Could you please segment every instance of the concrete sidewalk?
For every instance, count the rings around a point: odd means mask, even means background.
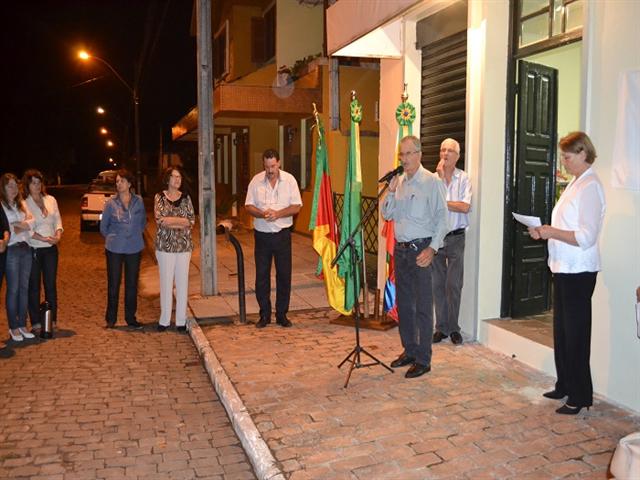
[[[327,307],[323,284],[314,277],[317,255],[312,251],[310,238],[294,234],[294,263],[292,311],[293,328],[284,329],[273,324],[259,331],[251,324],[243,325],[220,322],[201,327],[191,321],[191,333],[212,380],[259,478],[322,479],[522,479],[606,479],[611,456],[620,438],[640,429],[640,417],[597,398],[591,411],[572,417],[554,413],[560,403],[542,398],[541,393],[551,388],[554,380],[509,357],[500,355],[475,342],[456,347],[447,342],[434,346],[432,372],[417,379],[405,380],[403,368],[391,373],[379,366],[354,370],[348,389],[343,388],[349,364],[336,368],[352,349],[355,341],[353,329],[329,323],[338,314]],[[220,296],[206,299],[199,295],[198,251],[194,252],[189,304],[197,320],[238,315],[235,252],[222,236],[217,237]],[[389,364],[401,350],[397,329],[385,332],[362,330],[360,343],[375,356]],[[244,247],[248,313],[257,313],[253,289],[254,274],[252,232],[242,231],[235,233]]]
[[[224,234],[217,236],[217,266],[219,295],[207,297],[201,296],[200,262],[199,227],[194,228],[194,250],[191,261],[189,285],[189,307],[196,319],[229,318],[237,319],[239,313],[238,290],[238,267],[235,249]],[[292,235],[292,290],[290,307],[291,311],[325,308],[329,307],[327,300],[323,281],[315,275],[318,258],[312,247],[311,238],[296,233]],[[260,312],[255,296],[255,265],[253,253],[254,248],[253,231],[239,226],[232,233],[242,245],[244,260],[246,311],[247,315],[255,315]],[[147,247],[153,255],[153,240],[155,236],[155,222],[150,220],[145,235]],[[275,268],[273,268],[271,281],[273,303],[275,306]]]

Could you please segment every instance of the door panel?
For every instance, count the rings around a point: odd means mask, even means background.
[[[517,104],[516,162],[515,171],[514,211],[524,214],[539,216],[543,223],[550,223],[554,199],[557,132],[557,70],[544,66],[521,61],[518,66],[519,70],[519,86]],[[546,242],[532,241],[525,227],[513,221],[514,242],[512,272],[512,295],[511,316],[516,317],[540,313],[550,308],[550,273],[547,266],[547,253]]]

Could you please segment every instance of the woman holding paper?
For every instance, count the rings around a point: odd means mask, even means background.
[[[572,132],[560,140],[561,160],[568,173],[574,176],[553,209],[551,224],[537,227],[529,227],[529,233],[534,240],[548,240],[548,264],[553,274],[554,288],[554,349],[557,380],[554,390],[544,393],[545,397],[553,399],[567,399],[566,404],[557,409],[556,413],[575,415],[584,407],[589,408],[592,404],[593,390],[589,363],[591,336],[591,298],[595,287],[597,273],[600,269],[600,257],[598,247],[598,239],[602,226],[606,204],[602,185],[598,177],[591,167],[596,157],[596,151],[589,137],[584,132]]]

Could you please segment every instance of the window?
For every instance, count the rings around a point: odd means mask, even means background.
[[[270,61],[275,57],[276,37],[276,4],[274,3],[271,7],[267,9],[262,17],[253,17],[251,20],[251,54],[252,62],[260,64]]]
[[[228,19],[214,36],[213,45],[213,72],[214,80],[217,81],[222,80],[229,72],[229,24]]]
[[[518,31],[518,44],[520,48],[575,32],[580,34],[583,23],[584,0],[519,0]]]

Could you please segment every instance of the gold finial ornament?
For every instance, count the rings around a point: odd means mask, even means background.
[[[403,92],[401,96],[401,99],[403,103],[406,103],[408,99],[409,96],[407,92],[407,88],[408,84],[406,83],[404,83]]]
[[[356,92],[357,91],[353,90],[351,92],[351,101],[355,100],[356,98]]]

